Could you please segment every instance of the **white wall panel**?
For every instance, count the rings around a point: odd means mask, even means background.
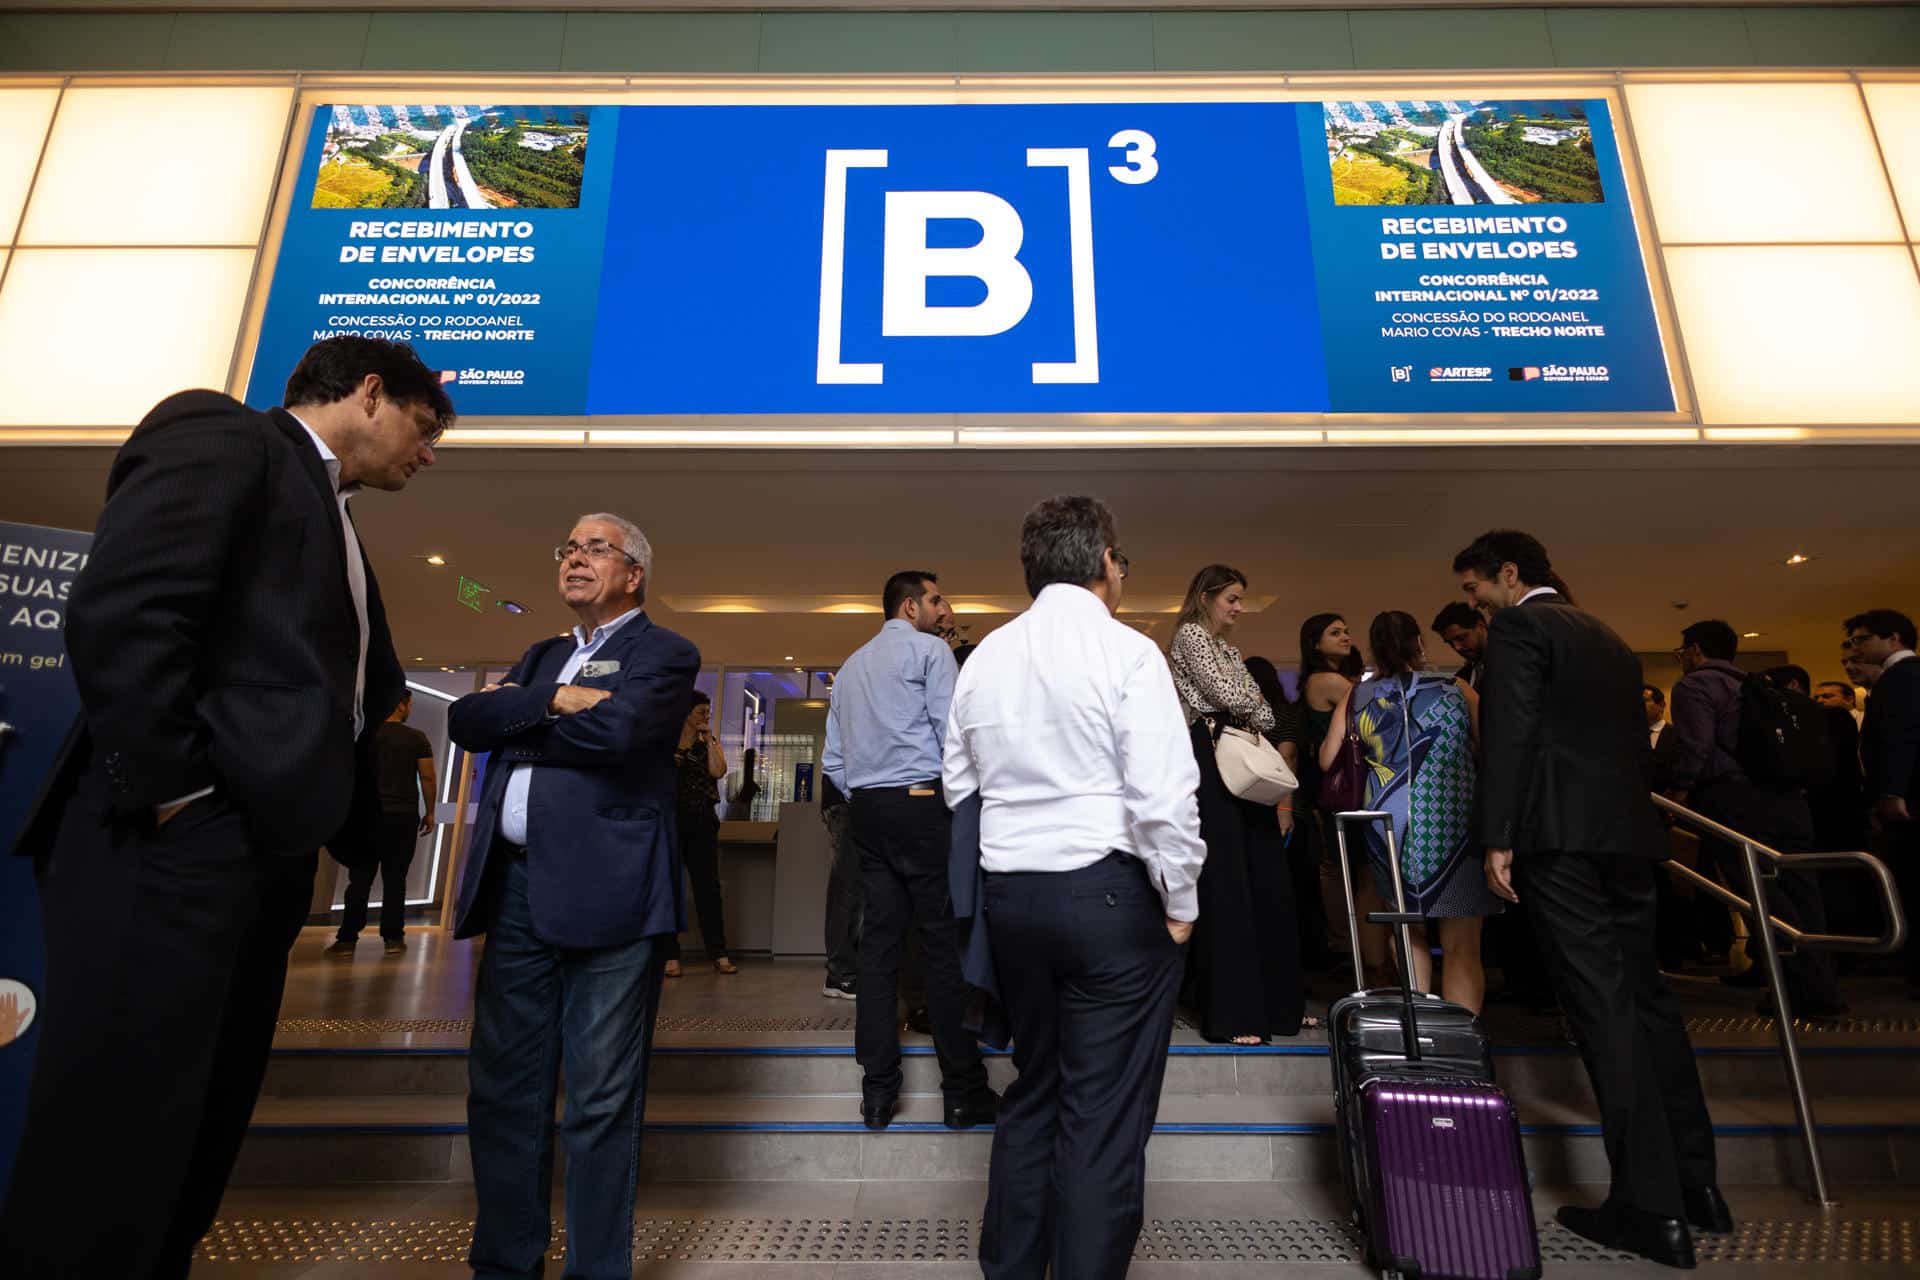
[[[1909,238],[1920,242],[1920,83],[1869,83],[1864,86],[1865,96]]]
[[[52,250],[16,249],[0,297],[0,426],[133,426],[156,401],[178,390],[197,387],[224,389],[254,257],[252,249],[156,249]]]
[[[39,159],[59,92],[54,88],[0,89],[0,245],[9,242],[17,228],[33,173]]]
[[[1903,237],[1857,87],[1848,82],[1827,83],[1637,84],[1626,89],[1635,139],[1662,241],[1669,243],[1892,241]]]
[[[63,98],[20,239],[21,245],[249,245],[256,244],[278,166],[292,92],[290,87],[211,87],[183,88],[70,88]]]
[[[1705,423],[1818,425],[1920,423],[1920,364],[1911,354],[1920,348],[1920,282],[1910,250],[1899,246],[1668,248],[1665,253],[1677,311]]]

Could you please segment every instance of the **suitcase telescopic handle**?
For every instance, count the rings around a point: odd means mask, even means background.
[[[1393,815],[1387,812],[1357,810],[1335,814],[1335,831],[1341,867],[1341,877],[1346,903],[1357,993],[1367,988],[1361,951],[1358,912],[1346,831],[1350,824],[1362,827],[1378,822],[1384,833],[1395,911],[1369,913],[1366,918],[1369,923],[1391,926],[1398,956],[1404,1006],[1403,1029],[1407,1061],[1421,1060],[1415,999],[1411,981],[1411,925],[1424,923],[1424,917],[1407,911],[1403,881],[1399,865]]]

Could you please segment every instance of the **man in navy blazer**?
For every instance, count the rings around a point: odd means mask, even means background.
[[[503,682],[461,699],[449,711],[450,736],[467,750],[492,753],[458,903],[456,936],[489,935],[477,982],[470,1062],[469,1131],[478,1213],[470,1259],[476,1277],[538,1278],[549,1243],[554,1104],[563,1058],[568,1097],[560,1134],[567,1160],[565,1192],[570,1279],[629,1280],[646,1068],[665,964],[662,943],[685,927],[675,808],[675,750],[701,660],[691,642],[649,621],[642,608],[653,553],[641,530],[620,516],[584,515],[556,553],[561,596],[580,620],[573,634],[536,643]]]

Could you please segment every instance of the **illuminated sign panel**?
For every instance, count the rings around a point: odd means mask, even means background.
[[[1358,101],[876,106],[328,106],[317,109],[279,253],[249,396],[265,405],[307,343],[337,331],[409,339],[449,380],[464,415],[1320,413],[1393,414],[1667,412],[1675,406],[1608,106],[1601,100],[1377,100]]]

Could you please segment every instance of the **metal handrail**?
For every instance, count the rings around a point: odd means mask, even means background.
[[[1668,860],[1668,870],[1741,913],[1749,923],[1749,941],[1759,938],[1775,1010],[1775,1022],[1812,1175],[1814,1199],[1825,1208],[1835,1206],[1830,1197],[1781,962],[1781,939],[1796,949],[1888,954],[1899,950],[1908,936],[1905,914],[1891,873],[1881,860],[1863,851],[1804,853],[1782,853],[1657,793],[1653,802],[1680,824],[1739,848],[1751,897],[1746,899],[1682,864]],[[1809,933],[1775,916],[1768,910],[1765,883],[1783,871],[1796,872],[1855,867],[1868,873],[1879,891],[1886,927],[1878,936]]]

